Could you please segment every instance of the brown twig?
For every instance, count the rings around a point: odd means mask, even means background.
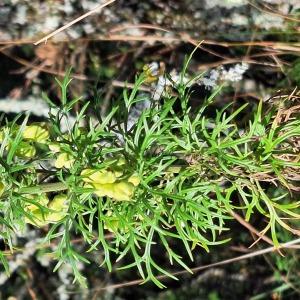
[[[235,219],[236,220],[242,225],[250,231],[250,232],[259,237],[259,241],[261,239],[268,243],[269,244],[273,246],[275,246],[274,245],[271,239],[264,235],[258,232],[251,224],[246,221],[239,215],[233,211],[230,212],[230,213]],[[253,245],[254,244],[250,245],[253,246]]]
[[[52,70],[49,68],[41,66],[37,66],[26,60],[12,55],[5,51],[0,51],[1,53],[6,56],[22,65],[32,69],[38,70],[38,71],[50,74],[64,77],[65,76],[65,72],[54,70]],[[111,83],[113,87],[127,88],[131,89],[135,87],[136,86],[132,83],[122,82],[124,81],[113,80]],[[78,74],[72,74],[72,78],[79,80],[86,81],[92,81],[94,80],[88,78],[84,75]],[[147,92],[151,91],[150,87],[146,86],[141,86],[140,89],[142,91],[147,91]]]
[[[300,238],[299,238],[292,241],[285,243],[281,245],[277,248],[272,246],[267,248],[255,251],[248,253],[232,258],[224,260],[214,263],[193,268],[190,269],[194,273],[207,269],[218,266],[226,265],[232,263],[243,260],[251,258],[269,253],[277,251],[279,247],[279,249],[290,248],[288,247],[296,245],[300,243]],[[137,280],[127,281],[129,282],[115,284],[104,287],[92,289],[92,291],[100,291],[104,290],[121,288],[126,287],[142,284],[144,281],[141,279],[135,279]],[[190,271],[184,270],[170,273],[175,276],[186,274]],[[167,275],[161,275],[156,277],[159,280],[163,280],[169,278]],[[71,295],[77,292],[70,292]]]

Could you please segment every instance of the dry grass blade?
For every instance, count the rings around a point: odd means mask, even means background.
[[[118,32],[125,30],[132,29],[148,29],[161,31],[170,33],[170,30],[168,30],[159,26],[157,26],[150,24],[145,24],[141,23],[143,24],[126,24],[118,26],[115,27],[110,30],[109,33],[113,33]]]
[[[97,6],[93,9],[79,17],[70,22],[63,26],[34,43],[34,45],[37,45],[43,42],[47,42],[48,39],[61,32],[68,28],[74,24],[93,14],[97,11],[116,1],[117,0],[109,0],[109,1],[103,4]]]

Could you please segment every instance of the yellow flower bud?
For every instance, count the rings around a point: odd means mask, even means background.
[[[120,201],[130,201],[133,195],[134,191],[134,185],[125,181],[120,181],[122,182],[114,183],[101,184],[97,183],[89,183],[85,184],[85,187],[91,187],[95,189],[93,193],[100,197],[102,197],[106,196],[114,199]]]
[[[69,169],[70,168],[71,168],[74,163],[75,160],[70,154],[66,153],[63,153],[59,154],[55,162],[55,167],[58,168],[62,168],[64,167]]]
[[[33,124],[35,125],[32,125],[26,126],[23,132],[23,137],[24,139],[33,141],[41,143],[45,143],[48,138],[49,138],[49,134],[48,130],[39,125]]]
[[[41,227],[47,224],[47,222],[46,218],[47,214],[46,212],[42,213],[42,211],[37,205],[29,203],[26,203],[25,210],[31,214],[32,218],[32,219],[25,217],[25,222],[31,224],[35,226]],[[49,201],[48,197],[44,194],[40,195],[27,195],[27,198],[33,200],[38,204],[46,208]]]
[[[51,202],[48,207],[47,206],[49,200],[46,195],[42,195],[38,197],[31,195],[29,197],[37,201],[41,205],[46,207],[52,211],[45,212],[43,215],[41,208],[40,210],[36,205],[32,204],[27,205],[25,208],[26,211],[30,212],[32,219],[26,217],[24,222],[31,224],[35,226],[41,227],[46,225],[50,223],[55,223],[59,221],[64,218],[67,214],[68,208],[67,199],[67,195],[61,194],[54,197],[54,198]]]
[[[63,136],[62,137],[66,140],[71,142],[72,140],[71,136],[68,134],[63,134]],[[61,140],[61,138],[58,139]]]
[[[116,184],[112,183],[102,184],[95,183],[91,185],[96,189],[94,192],[97,196],[102,197],[107,196],[111,198],[113,198],[114,194],[114,185]]]
[[[48,208],[54,211],[49,212],[47,216],[47,221],[50,223],[54,223],[59,221],[64,218],[67,214],[68,208],[67,199],[67,195],[63,194],[62,194],[55,196],[53,200],[51,201]]]
[[[140,183],[140,179],[138,175],[137,174],[133,174],[133,175],[129,177],[128,182],[132,183],[135,187],[139,185]]]
[[[18,156],[24,158],[31,158],[35,156],[36,152],[36,148],[28,143],[21,141],[18,146],[15,153],[17,157]]]
[[[154,67],[148,64],[147,64],[143,66],[143,70],[145,74],[146,78],[145,79],[145,83],[151,83],[157,81],[158,77],[158,74]]]
[[[108,220],[106,220],[104,224],[104,228],[110,231],[111,232],[116,232],[118,231],[119,223],[119,219],[116,217],[110,217],[108,222]]]
[[[119,166],[124,166],[126,163],[126,161],[124,157],[120,157],[118,160],[116,165]]]
[[[67,207],[68,209],[67,200],[68,199],[67,195],[63,194],[58,194],[60,195],[56,195],[50,203],[49,205],[49,209],[56,210],[60,210],[58,211],[65,210]]]
[[[31,200],[33,200],[39,204],[40,205],[46,207],[48,204],[49,200],[46,194],[41,194],[43,195],[27,195],[26,197]],[[25,209],[28,211],[31,211],[40,210],[37,205],[33,204],[28,202],[26,205]]]
[[[122,176],[123,175],[123,171],[118,169],[116,170],[114,170],[113,173],[116,178],[117,176],[117,178]]]
[[[87,129],[84,127],[80,127],[76,129],[78,130],[75,131],[75,133],[76,136],[80,136],[82,135],[86,136],[88,133]]]
[[[42,214],[41,210],[39,209],[33,211],[31,211],[32,219],[32,220],[27,217],[25,217],[25,222],[35,226],[40,227],[44,226],[48,224],[48,221],[46,219],[46,214]]]
[[[83,181],[89,183],[106,184],[113,183],[116,181],[116,177],[113,172],[105,170],[86,169],[81,172],[81,176],[83,176]]]
[[[56,142],[52,142],[48,144],[49,149],[54,153],[56,153],[60,152],[60,144]]]
[[[113,190],[113,194],[112,198],[113,198],[119,201],[130,201],[133,195],[134,191],[134,185],[131,183],[124,181],[120,181],[122,182],[116,183],[114,185]]]
[[[55,223],[61,221],[67,214],[67,212],[50,212],[47,216],[46,222],[47,221],[49,223]]]

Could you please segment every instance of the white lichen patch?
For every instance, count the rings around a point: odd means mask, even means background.
[[[253,17],[254,24],[258,27],[264,29],[269,30],[273,28],[282,28],[284,25],[284,20],[282,17],[274,15],[268,14],[255,14]]]

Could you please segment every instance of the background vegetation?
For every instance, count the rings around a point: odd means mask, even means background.
[[[272,253],[272,247],[296,239],[299,234],[299,91],[299,1],[116,1],[36,46],[34,42],[98,5],[98,1],[4,1],[0,4],[0,47],[1,71],[0,108],[3,112],[1,136],[1,212],[2,260],[10,269],[12,275],[8,278],[3,267],[0,277],[2,299],[33,299],[197,299],[299,299],[299,243]],[[113,182],[102,182],[98,169],[108,178]],[[111,184],[114,194],[105,190],[104,184]],[[53,273],[57,258],[62,265]],[[178,282],[164,275],[178,276]],[[143,285],[139,285],[141,279],[151,279]],[[87,290],[77,283],[87,283]],[[18,115],[27,109],[32,113]],[[67,71],[71,65],[73,70],[70,76]],[[77,282],[72,285],[74,271]],[[163,284],[168,290],[159,290]],[[187,269],[195,270],[192,276]]]

